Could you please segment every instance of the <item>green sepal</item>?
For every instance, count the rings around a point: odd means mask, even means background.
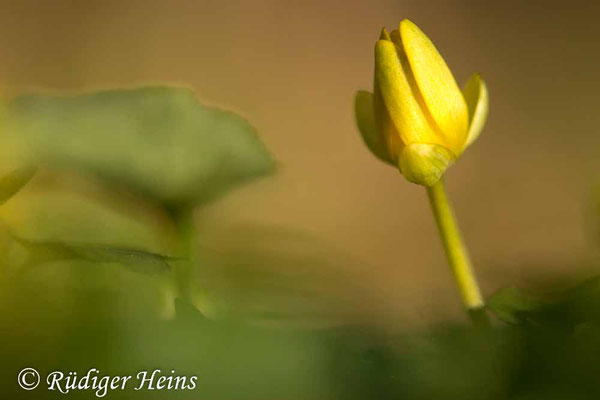
[[[406,146],[402,151],[399,158],[399,167],[401,172],[407,180],[420,185],[427,186],[431,186],[437,182],[443,175],[450,165],[454,162],[455,158],[451,151],[443,146],[435,144],[424,144],[417,143]]]
[[[364,142],[374,155],[381,160],[389,164],[396,165],[390,157],[386,145],[386,141],[378,127],[377,129],[374,112],[374,99],[372,93],[365,91],[358,91],[355,96],[355,101],[354,103],[356,122]]]

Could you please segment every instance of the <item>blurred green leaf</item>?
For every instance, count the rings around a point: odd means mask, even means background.
[[[234,320],[269,326],[290,327],[321,327],[360,321],[373,318],[369,314],[371,302],[360,279],[353,274],[359,262],[335,246],[307,233],[283,227],[254,224],[237,224],[227,227],[221,224],[211,230],[206,222],[198,239],[200,245],[193,277],[197,297],[194,304],[208,317]]]
[[[500,319],[508,323],[518,324],[525,321],[532,312],[542,307],[543,302],[525,293],[520,289],[513,287],[509,287],[498,291],[489,298],[486,303],[488,308],[494,312]]]
[[[113,90],[75,96],[29,95],[15,98],[8,104],[9,130],[13,136],[6,143],[19,142],[19,151],[24,151],[33,162],[41,162],[93,173],[112,182],[125,186],[170,206],[191,205],[207,201],[227,191],[236,185],[272,172],[275,163],[257,136],[255,129],[244,119],[233,113],[202,105],[190,89],[167,87],[146,87],[132,90]]]
[[[503,321],[516,324],[525,323],[560,330],[571,330],[581,324],[600,321],[600,277],[595,276],[584,280],[575,286],[551,291],[538,295],[530,294],[515,288],[502,289],[488,299],[487,306]]]
[[[72,244],[61,242],[39,241],[34,241],[18,239],[28,252],[29,264],[38,264],[51,261],[79,259],[90,262],[107,263],[116,263],[139,273],[152,274],[168,272],[171,268],[168,262],[170,257],[146,251],[133,249],[122,248],[114,246],[91,244]]]
[[[116,193],[115,201],[100,197],[94,197],[93,190],[85,192],[71,182],[65,190],[57,189],[47,186],[40,190],[38,183],[44,182],[43,176],[36,180],[37,187],[27,190],[0,208],[0,220],[7,224],[13,234],[19,237],[40,241],[72,243],[91,243],[110,246],[116,244],[124,248],[143,249],[162,254],[171,252],[170,243],[160,221],[160,214],[152,207],[144,209],[139,201],[134,202],[128,201],[128,197]]]
[[[175,314],[178,319],[181,320],[196,322],[204,322],[206,319],[202,314],[196,307],[185,300],[177,296],[174,301]]]
[[[136,272],[152,274],[168,272],[171,268],[168,261],[170,257],[163,255],[141,250],[104,246],[106,245],[71,245],[69,246],[73,253],[85,260],[94,262],[107,263],[117,263],[128,267]]]
[[[4,204],[32,179],[37,169],[36,167],[23,167],[10,172],[0,178],[0,205]]]

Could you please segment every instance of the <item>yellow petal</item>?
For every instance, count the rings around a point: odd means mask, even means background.
[[[395,165],[394,161],[389,157],[389,153],[386,146],[386,138],[382,135],[382,131],[378,130],[375,121],[373,98],[373,94],[366,91],[358,91],[356,94],[354,103],[356,120],[359,130],[365,143],[374,155],[383,161]]]
[[[464,98],[449,68],[431,41],[415,24],[408,20],[403,20],[400,24],[399,30],[404,51],[406,55],[419,92],[428,114],[443,133],[446,146],[458,156],[466,140],[468,124],[468,113]]]
[[[471,145],[479,136],[485,124],[487,118],[489,107],[489,99],[487,87],[485,83],[479,74],[474,74],[469,80],[463,89],[463,93],[468,109],[470,125],[469,126],[467,139],[465,144],[465,148]]]
[[[386,40],[390,41],[391,39],[389,34],[386,28],[384,27],[383,27],[380,34],[380,40]]]
[[[402,43],[399,30],[398,29],[394,29],[389,36],[391,41],[395,43],[397,46],[402,47]]]
[[[396,167],[397,165],[397,161],[404,144],[390,117],[384,102],[378,82],[377,77],[375,79],[373,98],[373,102],[375,117],[375,122],[376,128],[385,141],[389,158]]]
[[[405,178],[410,181],[419,185],[430,186],[436,183],[443,175],[447,169],[453,162],[455,158],[451,151],[443,146],[434,144],[413,144],[406,147],[400,155],[399,164],[400,169]]]
[[[444,144],[443,140],[430,124],[418,103],[405,73],[395,44],[387,40],[380,40],[376,43],[375,52],[375,76],[376,84],[379,88],[386,108],[393,123],[404,144],[421,143],[433,143]]]

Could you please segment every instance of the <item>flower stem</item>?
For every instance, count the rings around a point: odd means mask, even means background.
[[[471,262],[466,248],[464,244],[443,184],[443,179],[440,179],[437,183],[427,188],[429,198],[433,213],[437,224],[448,261],[454,276],[464,305],[470,314],[478,313],[484,307],[484,302],[472,268]]]

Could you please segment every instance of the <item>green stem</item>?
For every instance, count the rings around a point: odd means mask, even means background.
[[[196,256],[196,229],[193,216],[193,209],[185,207],[170,209],[170,214],[175,226],[177,233],[176,253],[184,259],[178,262],[174,270],[176,287],[180,297],[186,301],[191,302],[192,272]]]
[[[429,198],[432,209],[440,234],[447,258],[458,286],[461,297],[465,307],[471,313],[481,310],[484,306],[484,302],[472,268],[471,262],[466,248],[464,244],[443,184],[443,179],[440,179],[437,183],[427,188]]]

